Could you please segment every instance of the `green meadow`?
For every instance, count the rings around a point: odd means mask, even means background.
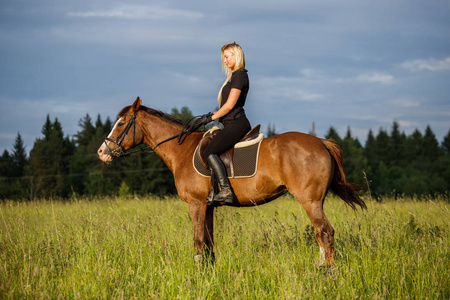
[[[318,265],[319,250],[314,238],[314,231],[304,211],[292,197],[285,196],[268,204],[252,208],[221,207],[216,209],[215,220],[216,264],[207,266],[199,266],[194,263],[193,235],[188,206],[177,198],[133,198],[76,199],[65,201],[4,202],[0,204],[0,299],[7,299],[435,299],[450,299],[449,267],[449,224],[450,214],[448,200],[385,199],[381,202],[367,200],[368,210],[355,212],[334,196],[329,196],[324,204],[325,212],[335,230],[336,264],[329,272]]]

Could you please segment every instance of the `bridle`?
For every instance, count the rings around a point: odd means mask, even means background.
[[[130,152],[126,152],[122,145],[121,145],[124,139],[131,127],[133,127],[133,144],[132,148],[136,146],[135,141],[135,130],[136,128],[135,121],[138,110],[136,110],[133,115],[129,114],[124,114],[121,116],[129,116],[130,119],[126,126],[118,136],[115,140],[106,136],[105,140],[105,144],[108,150],[110,155],[117,158],[125,156],[129,156],[135,153],[144,151],[149,149],[152,149],[147,152],[153,152],[160,145],[173,139],[178,138],[178,144],[181,145],[190,134],[198,129],[195,125],[190,123],[195,119],[200,116],[196,116],[189,120],[185,126],[180,133],[166,139],[158,143],[154,147],[148,146],[135,151]],[[114,149],[111,149],[106,142],[107,141],[111,142],[117,145]]]
[[[105,144],[109,152],[112,156],[117,157],[126,156],[127,154],[125,150],[122,145],[121,145],[130,128],[133,127],[133,148],[135,145],[135,123],[136,115],[138,111],[135,111],[133,115],[129,114],[125,114],[122,116],[127,116],[131,117],[131,118],[125,127],[115,140],[108,137],[105,138]],[[111,142],[117,145],[114,149],[111,149],[106,142],[107,141]]]

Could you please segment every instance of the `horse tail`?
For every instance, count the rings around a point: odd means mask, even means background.
[[[326,140],[322,140],[322,142],[327,149],[333,159],[335,163],[334,173],[333,178],[331,184],[331,190],[342,199],[350,206],[354,209],[356,208],[355,204],[360,206],[363,210],[367,208],[365,203],[363,199],[361,199],[357,192],[362,189],[356,185],[347,181],[344,171],[343,166],[343,153],[339,146],[331,139]]]

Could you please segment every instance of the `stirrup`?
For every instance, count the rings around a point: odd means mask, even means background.
[[[232,191],[230,187],[224,187],[218,194],[214,195],[213,200],[215,202],[223,202],[227,204],[232,204],[234,201],[234,194]],[[223,192],[225,193],[222,193]],[[226,195],[223,195],[224,194]]]
[[[216,196],[214,192],[214,188],[212,188],[209,195],[206,197],[207,203],[207,205],[211,205],[215,204],[214,201],[214,197]]]

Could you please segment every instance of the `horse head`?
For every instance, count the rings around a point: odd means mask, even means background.
[[[136,126],[136,120],[139,109],[142,103],[141,99],[137,97],[133,104],[124,108],[118,115],[118,119],[108,136],[97,151],[100,159],[104,162],[111,162],[114,158],[126,155],[126,151],[141,143],[143,139],[143,134],[139,126]]]

